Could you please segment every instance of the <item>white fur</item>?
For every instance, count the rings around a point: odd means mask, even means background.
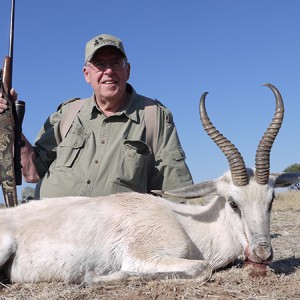
[[[272,251],[270,243],[270,206],[273,195],[272,181],[267,185],[258,185],[252,177],[248,186],[237,187],[232,184],[230,173],[228,172],[210,183],[217,187],[217,195],[206,206],[179,204],[147,194],[131,193],[116,194],[111,196],[90,198],[84,197],[70,197],[47,199],[35,201],[13,208],[0,210],[0,262],[8,277],[14,282],[63,281],[86,284],[101,282],[122,282],[132,275],[146,278],[151,277],[177,276],[186,278],[197,277],[201,280],[209,278],[211,271],[225,266],[244,253],[249,259],[259,262],[269,259]],[[233,200],[238,206],[240,211],[234,211],[230,205]]]

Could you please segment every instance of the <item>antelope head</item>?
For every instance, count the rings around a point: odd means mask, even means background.
[[[275,96],[276,102],[276,109],[271,123],[267,129],[259,143],[256,153],[255,163],[256,169],[246,168],[243,158],[236,147],[225,137],[220,133],[212,123],[209,118],[206,111],[205,103],[207,92],[203,94],[200,100],[200,118],[203,126],[208,135],[217,145],[225,155],[229,164],[230,170],[220,177],[214,180],[204,182],[187,187],[175,190],[162,192],[161,194],[174,197],[188,199],[215,195],[214,200],[220,203],[218,212],[208,212],[218,218],[207,218],[210,219],[219,219],[219,226],[213,228],[218,228],[219,233],[211,233],[212,238],[224,239],[223,244],[227,243],[227,249],[237,247],[232,245],[239,245],[239,249],[244,253],[245,261],[251,261],[257,263],[266,263],[272,259],[272,249],[270,237],[270,219],[272,203],[274,198],[274,188],[278,186],[286,186],[299,177],[282,176],[280,180],[270,173],[270,155],[271,149],[283,121],[284,113],[284,106],[282,98],[279,91],[272,84],[264,84],[269,87]],[[222,246],[222,241],[219,241]]]

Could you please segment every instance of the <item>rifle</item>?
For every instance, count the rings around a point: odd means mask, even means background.
[[[14,101],[10,93],[12,86],[13,47],[14,37],[14,25],[15,1],[13,0],[11,2],[10,30],[9,55],[4,58],[3,68],[0,72],[0,91],[7,101],[7,110],[0,114],[0,180],[2,187],[5,203],[7,207],[16,206],[18,201],[16,185],[22,185],[21,158],[21,147],[24,145],[21,139],[22,131],[22,124],[25,111],[25,101]]]

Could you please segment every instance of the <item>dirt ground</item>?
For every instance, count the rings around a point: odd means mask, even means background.
[[[277,196],[273,207],[271,229],[274,257],[273,262],[268,266],[266,276],[250,276],[251,269],[240,261],[225,270],[215,272],[208,282],[200,282],[196,280],[177,280],[179,279],[144,282],[137,280],[122,286],[117,286],[98,285],[94,287],[84,288],[64,283],[15,284],[11,285],[3,279],[0,285],[0,300],[17,299],[29,300],[34,299],[70,299],[74,300],[89,299],[110,299],[115,300],[119,299],[142,300],[151,299],[155,300],[216,299],[224,300],[229,299],[300,299],[300,192],[290,192]]]

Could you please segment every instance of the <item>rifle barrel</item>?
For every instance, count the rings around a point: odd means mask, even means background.
[[[15,10],[15,0],[11,0],[11,7],[10,24],[10,30],[9,47],[9,56],[11,59],[11,69],[13,69],[13,60],[14,42],[14,28]]]

